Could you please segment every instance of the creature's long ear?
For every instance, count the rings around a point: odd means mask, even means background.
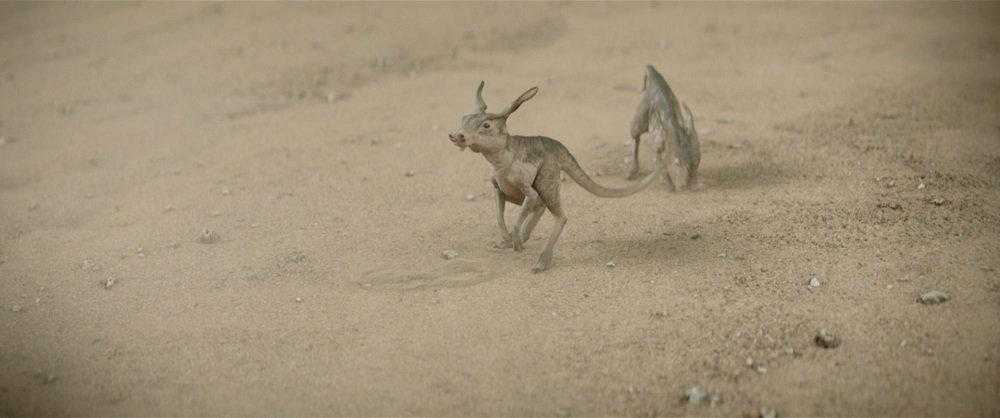
[[[499,114],[503,117],[508,116],[518,109],[523,103],[532,98],[536,95],[538,91],[538,87],[533,87],[528,90],[519,97],[513,101],[509,107]]]
[[[481,81],[476,91],[476,101],[477,113],[484,113],[487,108],[487,106],[482,96],[482,91],[484,87],[485,82]]]

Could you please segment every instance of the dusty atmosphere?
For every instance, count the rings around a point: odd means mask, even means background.
[[[1000,405],[1000,7],[996,4],[431,4],[4,4],[0,8],[0,416],[275,415],[754,416],[774,409],[779,416],[999,416]],[[455,148],[446,137],[473,108],[474,89],[482,79],[490,108],[501,108],[532,85],[541,91],[509,119],[512,134],[543,134],[561,140],[600,184],[628,185],[629,128],[646,64],[654,64],[693,111],[701,137],[702,191],[671,193],[660,183],[628,199],[600,199],[567,180],[561,193],[568,222],[548,273],[530,273],[553,222],[546,214],[524,252],[498,249],[490,166],[479,155]],[[950,296],[943,304],[922,304],[917,298],[934,289]],[[822,328],[837,340],[824,349],[813,340]],[[653,144],[643,144],[643,170],[651,170]],[[684,399],[694,386],[705,393],[704,402]]]

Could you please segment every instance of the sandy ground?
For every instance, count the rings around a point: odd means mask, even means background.
[[[314,415],[751,416],[763,406],[786,416],[999,416],[1000,405],[1000,8],[997,4],[655,5],[26,4],[0,3],[0,405],[0,415]],[[628,127],[646,63],[657,66],[696,115],[702,138],[704,191],[672,194],[659,185],[625,200],[600,200],[567,181],[562,193],[569,221],[550,273],[529,273],[551,225],[547,215],[524,253],[492,249],[496,234],[488,165],[479,155],[458,151],[445,136],[472,107],[474,86],[486,79],[485,100],[496,110],[534,84],[541,92],[509,120],[511,132],[560,138],[604,185],[625,185]],[[722,396],[716,405],[689,405],[680,399],[693,384]],[[841,346],[825,351],[812,343],[820,327],[841,337]],[[932,307],[915,302],[921,291],[947,291],[953,299]],[[217,243],[196,242],[204,228],[216,232]],[[454,261],[440,258],[445,249],[461,253]]]

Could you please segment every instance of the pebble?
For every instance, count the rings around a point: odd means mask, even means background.
[[[922,182],[921,181],[917,187],[918,190],[921,190],[925,188],[925,183]]]
[[[940,206],[946,203],[946,199],[940,197],[936,197],[932,199],[930,201],[933,205]]]
[[[408,171],[404,173],[405,177],[413,177],[415,174],[415,172],[413,171]]]
[[[465,195],[465,200],[469,201],[473,201],[476,199],[476,195],[472,194],[469,194]]]
[[[442,252],[441,257],[445,259],[446,260],[450,260],[455,258],[459,256],[458,252],[454,250],[446,250]]]
[[[947,301],[951,298],[949,294],[941,291],[936,290],[932,290],[923,293],[919,296],[918,301],[923,304],[930,305],[943,303]]]
[[[295,300],[295,302],[299,303],[303,302],[303,299],[300,297],[296,297]]]
[[[116,280],[113,276],[109,276],[104,280],[103,284],[105,288],[105,289],[109,289],[116,284]]]
[[[11,306],[11,311],[16,313],[21,311],[22,309],[23,308],[19,305],[16,304]]]
[[[709,397],[708,393],[703,389],[697,386],[693,386],[685,391],[684,399],[690,404],[695,405],[699,404],[704,401]]]
[[[777,414],[776,410],[764,407],[762,407],[759,412],[759,417],[762,418],[777,418],[778,414]]]
[[[697,233],[693,234],[690,237],[691,240],[697,240],[701,238],[701,235]]]
[[[815,344],[820,347],[827,349],[835,348],[840,345],[840,339],[825,329],[820,329],[817,333],[814,339]]]
[[[808,286],[811,290],[820,287],[820,283],[819,279],[815,277],[811,277],[809,281]]]
[[[605,264],[605,267],[609,268],[613,268],[616,267],[616,263],[614,261],[610,261]]]
[[[204,229],[201,234],[197,237],[196,242],[203,244],[213,244],[219,242],[221,238],[217,232],[208,229]]]
[[[231,190],[227,188],[223,188],[221,191],[221,194],[226,196],[231,194]]]

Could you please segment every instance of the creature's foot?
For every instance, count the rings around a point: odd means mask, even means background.
[[[532,273],[539,273],[548,270],[551,266],[552,262],[552,258],[551,253],[543,253],[539,258],[536,264],[532,269]]]
[[[502,239],[501,240],[494,243],[493,242],[493,247],[499,249],[503,249],[512,248],[513,244],[513,241],[511,237],[507,236]]]
[[[638,165],[633,165],[627,177],[628,180],[635,180],[640,178],[641,177],[640,172]]]

